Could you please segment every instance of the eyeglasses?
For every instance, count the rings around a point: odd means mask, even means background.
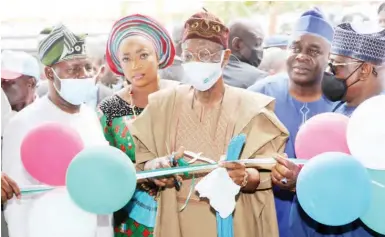
[[[222,51],[223,50],[220,50],[214,53],[212,53],[207,49],[202,49],[197,53],[193,53],[187,50],[184,50],[182,54],[182,60],[184,63],[194,61],[194,59],[197,59],[202,62],[208,62],[217,63],[221,61]]]
[[[366,62],[360,61],[353,61],[351,62],[343,63],[329,62],[328,64],[331,71],[335,76],[337,73],[337,67],[342,67],[350,65],[359,64],[361,64],[360,67]],[[372,71],[373,75],[377,76],[377,72],[375,68],[373,67]],[[356,69],[357,70],[359,67]]]
[[[364,62],[360,61],[355,61],[343,63],[338,63],[331,61],[328,64],[328,65],[332,73],[335,75],[337,74],[337,67],[344,67],[350,65],[358,64],[362,64]]]

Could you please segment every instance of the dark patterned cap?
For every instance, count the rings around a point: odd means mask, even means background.
[[[203,39],[208,40],[221,45],[225,48],[228,48],[229,29],[225,26],[221,20],[214,15],[208,12],[200,12],[195,14],[188,19],[185,24],[183,38],[182,40],[183,42],[189,39]]]
[[[363,33],[357,32],[350,23],[344,23],[337,26],[335,30],[334,38],[332,42],[331,53],[353,58],[363,61],[372,63],[376,65],[380,65],[385,63],[385,30],[379,30],[376,32],[370,32]]]

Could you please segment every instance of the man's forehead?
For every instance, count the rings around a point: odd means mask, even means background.
[[[57,66],[62,67],[83,67],[87,65],[92,64],[92,63],[91,59],[87,58],[79,58],[77,59],[73,59],[60,62],[56,64]]]
[[[12,79],[1,78],[2,81],[7,82],[16,82],[18,80],[24,80],[29,78],[32,77],[27,75],[21,74],[19,77]]]
[[[292,38],[292,44],[300,44],[304,46],[310,47],[325,48],[326,48],[328,44],[327,43],[323,38],[309,34],[302,34],[304,35],[299,35],[295,36],[295,34]]]
[[[329,60],[340,63],[355,61],[357,61],[357,60],[352,58],[341,55],[335,54],[330,54],[329,56]]]

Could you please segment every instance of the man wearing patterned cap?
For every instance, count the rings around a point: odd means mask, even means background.
[[[91,65],[87,58],[84,45],[84,38],[76,35],[70,31],[63,25],[59,25],[40,43],[38,52],[41,62],[46,66],[45,73],[49,81],[49,94],[39,99],[15,115],[6,128],[3,136],[2,169],[22,187],[41,184],[28,174],[21,161],[20,148],[24,137],[33,129],[47,122],[53,122],[72,127],[81,137],[85,146],[100,145],[106,143],[95,112],[83,104],[87,91],[93,88],[94,80],[90,77]],[[32,194],[27,198],[21,201],[9,200],[5,212],[5,218],[8,224],[9,237],[28,237],[31,231],[28,226],[29,218],[35,218],[30,216],[31,207],[41,196]],[[89,232],[101,234],[105,236],[112,236],[112,228],[110,223],[103,223],[106,227],[89,226]],[[66,229],[67,236],[75,236],[80,227],[75,225],[70,229]],[[56,233],[48,233],[54,236],[63,236],[63,230],[58,229]],[[51,141],[40,141],[49,146]],[[62,205],[59,200],[56,206]],[[69,194],[61,192],[61,196]],[[48,208],[54,208],[51,204]],[[79,226],[84,224],[80,221]],[[45,211],[43,206],[41,212]]]
[[[333,28],[318,9],[312,9],[302,14],[295,24],[292,36],[288,47],[287,70],[287,74],[280,74],[269,77],[262,80],[253,85],[249,90],[262,93],[276,98],[276,104],[275,111],[278,117],[289,130],[290,136],[286,146],[285,152],[289,158],[296,158],[294,147],[294,143],[299,127],[309,119],[318,114],[330,111],[334,104],[322,96],[321,84],[328,61],[329,53],[334,32]],[[289,224],[290,210],[295,193],[295,187],[296,181],[300,168],[287,160],[277,157],[278,163],[272,171],[272,178],[275,185],[274,191],[275,195],[278,222],[280,230],[280,237],[292,236],[289,233]]]
[[[333,111],[350,116],[357,106],[366,100],[374,96],[384,93],[385,87],[384,67],[385,61],[385,30],[381,30],[374,28],[372,32],[367,32],[371,27],[370,23],[353,25],[348,23],[344,23],[337,26],[332,45],[329,65],[330,69],[334,76],[325,77],[323,84],[323,91],[326,97],[333,101],[341,101],[334,109]]]
[[[217,162],[226,152],[228,143],[232,137],[242,133],[248,135],[240,159],[249,159],[259,157],[266,158],[283,151],[287,136],[287,131],[273,113],[274,102],[273,98],[224,85],[222,71],[228,60],[231,52],[228,48],[228,29],[213,13],[201,12],[190,17],[185,24],[182,48],[183,67],[188,77],[188,85],[181,85],[175,88],[160,91],[149,96],[147,107],[131,125],[130,132],[134,139],[136,147],[136,162],[139,169],[150,169],[174,166],[184,153],[184,149],[199,153]],[[278,231],[270,176],[270,172],[263,172],[253,168],[246,168],[240,163],[223,162],[223,181],[230,180],[232,185],[236,184],[240,193],[236,200],[235,213],[224,218],[211,209],[207,199],[200,199],[193,189],[194,183],[201,181],[205,174],[195,176],[169,177],[154,180],[155,184],[161,187],[155,233],[156,237],[194,237],[198,236],[213,237],[219,236],[256,237],[278,237]],[[230,234],[226,234],[226,228],[230,228]]]

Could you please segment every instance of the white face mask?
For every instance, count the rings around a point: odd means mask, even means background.
[[[197,62],[193,62],[183,63],[182,66],[187,79],[187,83],[191,85],[199,91],[206,91],[212,87],[218,80],[222,74],[222,63],[224,54],[223,51],[220,62],[216,63]]]
[[[94,91],[95,87],[95,79],[93,78],[77,79],[61,79],[61,78],[57,76],[56,71],[52,70],[57,78],[60,82],[60,91],[56,86],[54,82],[54,85],[55,89],[62,98],[69,103],[73,105],[80,105],[85,102],[86,102],[87,98],[92,91]]]
[[[119,80],[117,83],[112,85],[112,89],[115,93],[116,92],[122,89],[123,87],[123,82],[124,84],[123,80]]]

